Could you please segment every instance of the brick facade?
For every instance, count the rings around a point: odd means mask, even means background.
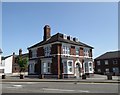
[[[94,60],[95,66],[95,73],[100,74],[105,74],[110,73],[114,75],[120,75],[120,66],[119,62],[120,64],[120,59],[118,55],[117,56],[118,51],[114,52],[108,52],[102,55]],[[118,68],[118,72],[116,72],[112,69],[117,68]],[[105,64],[105,61],[109,62],[107,63],[109,64]],[[108,73],[107,71],[106,73],[106,69],[109,69]],[[117,63],[114,63],[114,61],[115,59]],[[98,60],[100,63],[101,64],[98,64]]]
[[[37,57],[44,56],[44,51],[43,47],[39,47],[37,50]]]
[[[74,38],[71,42],[71,40],[70,36],[67,36],[65,40],[64,37],[64,35],[59,33],[58,33],[55,35],[51,36],[50,34],[50,30],[51,30],[49,26],[48,25],[44,27],[44,37],[43,41],[37,44],[32,46],[33,47],[28,48],[29,52],[29,64],[31,68],[29,71],[29,75],[36,74],[40,76],[40,78],[54,78],[52,77],[61,78],[65,77],[63,78],[75,77],[75,72],[76,72],[75,68],[77,68],[76,65],[78,63],[79,63],[81,67],[78,68],[82,68],[81,69],[80,73],[84,73],[83,70],[84,70],[83,67],[84,60],[87,61],[85,60],[92,62],[92,50],[93,48],[87,45],[82,46],[82,44]],[[88,58],[85,58],[84,55],[84,47],[90,48]],[[72,62],[72,69],[70,66],[68,70],[68,67],[66,68],[67,72],[66,74],[64,70],[65,69],[63,64],[66,64],[64,63],[65,61],[67,66],[69,65],[68,61]],[[69,49],[70,54],[68,55],[66,52],[66,50],[63,51],[63,45],[66,45],[66,47],[69,43],[69,46],[64,48],[66,49],[70,48]],[[32,57],[33,49],[35,51],[36,49],[37,53],[37,56]],[[79,55],[76,56],[76,48],[79,48]],[[50,73],[48,72],[49,68],[48,64],[50,61],[51,66],[50,69]],[[48,73],[44,73],[44,64],[46,67],[46,72]],[[70,71],[71,68],[73,72]],[[49,46],[51,47],[46,47]],[[49,54],[50,52],[50,56]],[[34,69],[33,67],[34,65]],[[65,53],[67,54],[64,54]]]

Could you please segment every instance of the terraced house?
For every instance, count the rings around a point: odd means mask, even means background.
[[[79,77],[83,74],[91,74],[94,72],[93,67],[92,51],[93,47],[90,46],[79,41],[78,38],[65,35],[65,34],[58,33],[52,36],[51,35],[51,29],[49,25],[45,25],[44,30],[44,34],[43,41],[40,42],[28,48],[29,52],[29,75],[38,75],[41,79],[44,74],[44,78],[64,78]]]

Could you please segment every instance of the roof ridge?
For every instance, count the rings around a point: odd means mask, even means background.
[[[119,58],[118,53],[120,53],[120,51],[119,51],[115,50],[117,51],[112,51],[106,52],[95,58],[96,59],[105,59],[114,58],[118,58],[118,56]]]
[[[111,51],[105,52],[108,53],[120,52],[120,50],[115,50]]]

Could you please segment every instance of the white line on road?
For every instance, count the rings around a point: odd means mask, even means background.
[[[8,88],[17,88],[15,89],[19,88],[22,88],[22,85],[13,85],[10,87],[5,87]]]
[[[53,89],[47,88],[43,88],[43,90],[47,90],[56,91],[62,91],[66,92],[64,91],[71,92],[78,92],[89,93],[89,91],[85,90],[75,90],[63,89]]]
[[[22,87],[22,85],[13,85],[13,87]]]

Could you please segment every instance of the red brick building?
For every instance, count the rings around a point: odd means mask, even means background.
[[[120,75],[120,51],[110,51],[112,52],[107,52],[103,54],[96,58],[95,57],[94,63],[95,61],[95,73],[100,74],[105,74],[110,73],[114,75]]]
[[[94,72],[93,67],[92,51],[93,47],[90,46],[79,41],[78,38],[74,38],[70,36],[65,35],[60,33],[54,34],[56,35],[51,36],[51,29],[49,25],[46,25],[44,28],[44,34],[43,41],[40,42],[28,48],[29,52],[29,70],[28,74],[31,75],[37,75],[42,76],[43,74],[45,78],[63,78],[76,77],[80,77],[83,73],[91,74]]]
[[[19,73],[20,72],[20,68],[18,62],[18,56],[19,58],[20,54],[23,59],[26,58],[28,58],[28,53],[22,54],[22,49],[19,50],[19,55],[15,55],[15,53],[13,53],[12,57],[13,55],[12,66],[12,73]],[[28,68],[24,71],[27,72],[28,72]]]

